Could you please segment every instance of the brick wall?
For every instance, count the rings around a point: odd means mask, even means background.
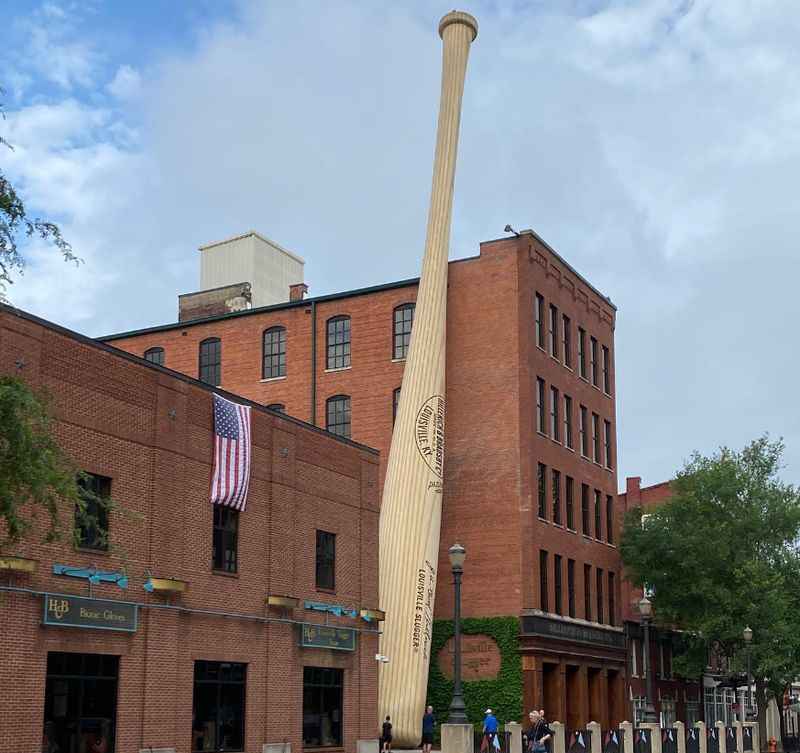
[[[447,431],[444,499],[436,606],[437,618],[450,616],[452,599],[447,548],[458,539],[468,550],[463,589],[464,613],[475,616],[516,614],[539,605],[538,551],[563,555],[565,595],[567,558],[576,559],[578,617],[582,617],[583,562],[615,574],[618,613],[620,568],[617,544],[621,521],[616,500],[616,438],[614,348],[615,308],[533,233],[525,232],[521,236],[483,243],[477,257],[449,263],[447,326]],[[165,347],[165,366],[197,376],[199,342],[213,336],[222,339],[222,382],[225,387],[263,403],[283,403],[290,414],[311,421],[311,328],[316,318],[316,424],[325,426],[325,399],[339,393],[352,396],[352,437],[381,451],[380,489],[391,439],[393,390],[401,385],[403,362],[392,361],[392,324],[394,307],[416,299],[416,280],[267,308],[189,326],[177,325],[111,338],[109,343],[139,355],[155,345]],[[535,432],[535,378],[539,376],[573,398],[575,444],[578,440],[577,410],[582,403],[588,410],[611,422],[613,459],[609,470]],[[566,530],[536,516],[536,463],[544,463],[575,480],[577,517],[580,513],[581,482],[591,488],[601,490],[603,507],[601,540]],[[572,371],[537,347],[534,338],[533,299],[536,291],[572,318]],[[577,376],[576,372],[578,326],[602,344],[610,349],[610,395]],[[337,315],[351,316],[352,367],[327,373],[325,357],[326,320]],[[287,377],[261,382],[262,331],[277,324],[287,327]],[[615,542],[607,543],[605,496],[613,496]],[[553,504],[548,482],[548,508]]]
[[[142,589],[147,573],[189,581],[188,592],[172,601],[182,607],[264,617],[264,596],[276,593],[356,607],[377,607],[378,456],[373,450],[337,439],[294,420],[255,408],[252,421],[253,455],[248,507],[240,519],[238,575],[222,575],[211,571],[212,505],[208,502],[212,440],[211,392],[206,388],[4,307],[0,311],[0,374],[19,374],[34,386],[50,394],[57,418],[57,438],[79,468],[112,477],[112,496],[121,508],[110,513],[110,553],[77,551],[65,542],[43,543],[44,528],[37,528],[9,553],[39,560],[35,575],[0,575],[0,584],[86,596],[86,581],[51,575],[53,563],[127,571],[131,581],[126,592],[106,583],[94,587],[95,596],[164,605],[165,600]],[[121,656],[117,722],[117,751],[135,751],[145,746],[172,746],[185,753],[190,750],[194,659],[247,662],[246,751],[260,753],[262,743],[289,741],[297,751],[302,747],[302,665],[345,667],[345,749],[354,752],[358,738],[374,737],[377,717],[376,636],[360,634],[355,653],[300,649],[291,625],[154,608],[139,609],[140,626],[135,634],[41,626],[42,598],[28,593],[0,593],[0,632],[3,636],[0,686],[14,694],[0,706],[0,752],[33,753],[41,750],[47,651],[110,653]],[[336,593],[317,592],[314,578],[315,529],[337,533]],[[299,609],[294,617],[321,623],[321,615]],[[331,618],[331,624],[368,627],[347,618]],[[71,526],[70,510],[62,518],[67,531]]]

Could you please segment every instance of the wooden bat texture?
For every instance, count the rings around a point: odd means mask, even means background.
[[[477,21],[467,13],[453,11],[443,17],[438,28],[444,46],[440,105],[426,241],[410,345],[403,378],[399,406],[390,449],[380,517],[379,576],[381,608],[387,611],[379,650],[390,661],[379,666],[379,720],[391,714],[395,747],[415,746],[419,743],[427,686],[438,557],[443,481],[445,413],[445,346],[448,258],[454,181],[462,99],[469,49],[477,34]]]

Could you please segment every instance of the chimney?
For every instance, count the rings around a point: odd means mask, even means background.
[[[289,301],[299,301],[304,299],[305,295],[308,291],[308,286],[304,283],[297,283],[289,286]]]
[[[641,477],[626,477],[626,509],[632,509],[633,507],[641,505]]]
[[[214,289],[179,295],[179,322],[187,321],[225,314],[250,308],[252,300],[251,285],[247,281]]]

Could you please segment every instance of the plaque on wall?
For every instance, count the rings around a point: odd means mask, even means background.
[[[341,628],[310,624],[301,625],[300,646],[307,648],[322,648],[351,651],[355,650],[355,631],[348,628]]]
[[[137,605],[117,601],[58,594],[45,594],[43,623],[47,625],[135,632],[137,628]]]
[[[501,655],[498,645],[491,636],[479,634],[461,635],[462,679],[468,681],[497,678],[501,667]],[[448,679],[453,680],[454,638],[451,637],[439,652],[437,659],[439,669]]]

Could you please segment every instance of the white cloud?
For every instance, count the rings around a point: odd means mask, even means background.
[[[643,475],[645,482],[661,481],[695,448],[709,451],[721,443],[740,444],[767,429],[788,439],[790,476],[800,479],[800,427],[781,397],[791,393],[800,358],[790,347],[797,273],[795,227],[800,208],[800,107],[796,89],[800,16],[793,0],[688,1],[611,2],[571,15],[560,2],[477,11],[482,28],[471,55],[464,106],[453,234],[453,256],[473,255],[481,239],[497,237],[506,223],[534,228],[620,306],[616,337],[621,474]],[[238,20],[199,29],[195,47],[138,65],[121,59],[107,84],[90,41],[66,34],[58,44],[70,62],[38,75],[57,76],[64,89],[90,83],[115,97],[88,105],[70,95],[46,106],[30,104],[14,117],[21,144],[14,168],[35,206],[64,218],[65,231],[88,263],[74,271],[37,248],[29,275],[10,293],[17,304],[96,334],[175,319],[175,294],[197,288],[197,245],[253,227],[305,256],[312,294],[416,275],[421,255],[439,94],[440,44],[434,29],[447,4],[411,3],[390,9],[365,2],[269,4],[243,1]]]

